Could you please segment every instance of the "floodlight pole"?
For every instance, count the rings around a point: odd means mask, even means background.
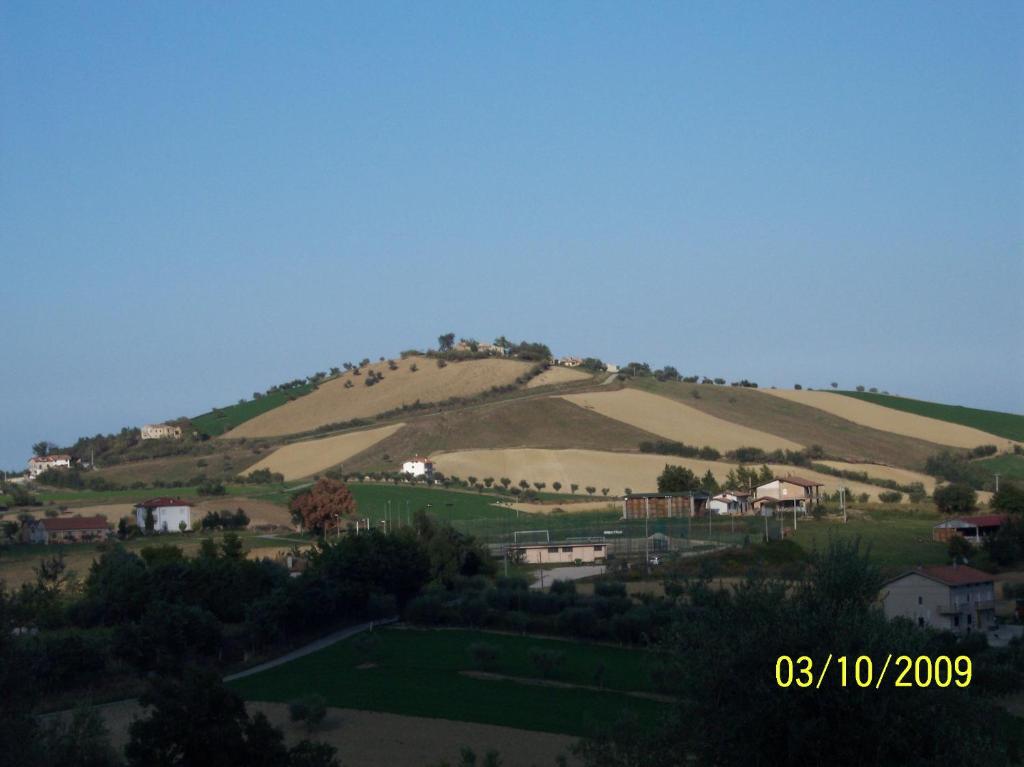
[[[649,497],[645,497],[645,571],[649,574],[650,570],[649,541],[648,527],[649,523]]]
[[[995,492],[998,493],[999,491],[999,480],[1000,474],[996,473],[994,474],[995,478]]]

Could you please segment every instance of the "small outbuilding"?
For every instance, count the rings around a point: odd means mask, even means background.
[[[622,519],[641,519],[678,518],[694,516],[703,516],[706,512],[710,494],[702,490],[682,493],[673,492],[663,493],[643,493],[626,495],[623,499],[623,508]]]
[[[976,545],[980,545],[985,539],[996,535],[1008,520],[1007,515],[979,515],[948,519],[934,526],[933,531],[933,541],[947,542],[955,536],[959,536]]]

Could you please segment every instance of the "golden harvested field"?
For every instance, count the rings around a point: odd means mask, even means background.
[[[303,478],[326,470],[369,448],[381,440],[392,435],[404,426],[403,422],[373,429],[348,433],[324,438],[307,440],[283,446],[248,469],[249,472],[266,468],[283,474],[286,480]]]
[[[338,749],[337,757],[341,764],[365,767],[407,765],[418,767],[442,762],[459,764],[461,746],[472,747],[480,757],[490,749],[499,751],[505,767],[528,767],[532,765],[554,765],[558,754],[567,754],[576,739],[568,736],[490,725],[347,709],[329,708],[324,724],[311,736],[315,740],[326,742]],[[119,750],[128,743],[128,728],[132,720],[144,714],[137,701],[129,700],[96,707],[110,731],[112,744]],[[291,722],[287,704],[249,701],[246,706],[248,713],[263,712],[273,725],[283,729],[288,747],[310,737],[303,724]],[[570,757],[569,765],[579,764]]]
[[[517,484],[522,478],[530,482],[546,482],[549,488],[557,480],[567,488],[572,483],[580,485],[580,494],[586,486],[594,486],[599,491],[608,486],[611,495],[621,495],[627,487],[636,492],[649,492],[657,490],[657,478],[666,464],[685,466],[699,476],[710,470],[721,483],[735,464],[652,454],[618,453],[576,449],[562,450],[530,449],[495,449],[491,450],[470,450],[432,455],[436,469],[447,475],[509,477]],[[855,494],[866,493],[874,499],[883,488],[863,483],[848,481],[802,468],[780,465],[769,465],[777,477],[791,474],[822,483],[824,492],[833,492],[842,484]]]
[[[782,389],[761,389],[764,393],[819,409],[863,426],[954,447],[970,448],[985,444],[1006,445],[1006,439],[972,428],[896,410],[832,392]]]
[[[713,416],[675,400],[634,389],[624,389],[617,391],[563,395],[563,398],[577,405],[669,439],[695,446],[711,446],[723,452],[741,447],[756,447],[768,450],[781,449],[800,450],[803,446],[793,441]]]
[[[386,362],[375,363],[364,368],[358,377],[348,372],[323,384],[315,391],[245,422],[224,436],[228,438],[277,436],[306,432],[329,424],[369,417],[420,401],[424,403],[440,402],[453,397],[469,397],[486,391],[492,387],[512,384],[516,378],[530,369],[532,363],[502,359],[487,359],[450,362],[443,368],[438,368],[435,359],[412,357],[397,362],[398,370],[389,370]],[[367,374],[371,370],[383,375],[383,379],[373,386],[365,386]],[[352,388],[344,388],[347,381],[353,382]],[[413,364],[418,368],[416,372],[411,371]]]
[[[578,370],[561,366],[554,366],[532,379],[527,383],[526,388],[535,388],[548,385],[584,381],[592,378],[591,374]]]
[[[246,512],[252,526],[261,525],[275,525],[289,528],[293,526],[290,513],[286,507],[267,501],[243,497],[228,497],[204,500],[193,507],[192,517],[194,525],[199,524],[208,511],[217,511],[224,510],[233,511],[238,508],[242,508]]]
[[[875,464],[855,463],[827,460],[823,460],[815,462],[837,469],[858,472],[863,472],[872,478],[892,480],[907,485],[916,482],[922,483],[929,494],[933,491],[936,483],[935,478],[925,474],[908,470]]]

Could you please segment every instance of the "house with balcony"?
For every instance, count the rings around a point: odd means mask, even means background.
[[[939,566],[920,566],[883,584],[880,595],[886,617],[903,617],[915,622],[918,626],[950,631],[959,636],[979,631],[987,631],[996,625],[994,603],[995,596],[993,575],[965,565],[943,565]]]

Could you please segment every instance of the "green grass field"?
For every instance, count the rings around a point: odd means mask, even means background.
[[[463,630],[428,631],[384,628],[373,633],[375,649],[366,650],[359,647],[365,639],[343,641],[310,655],[230,685],[246,699],[285,702],[314,692],[323,695],[331,706],[490,724],[582,736],[598,727],[611,725],[627,710],[635,712],[642,721],[654,721],[667,704],[625,695],[621,691],[651,692],[652,656],[642,650]],[[604,670],[604,691],[530,684],[516,681],[472,678],[460,672],[475,669],[468,648],[476,642],[495,646],[498,654],[492,673],[537,679],[541,676],[529,657],[532,647],[564,653],[565,660],[554,680],[562,683],[593,686],[600,665]]]
[[[201,498],[196,487],[150,488],[102,491],[67,489],[47,489],[32,494],[44,505],[87,506],[118,503],[132,503],[150,498],[165,496],[187,499]],[[248,485],[225,485],[227,496],[241,496],[255,498],[269,498],[279,492],[280,486]],[[0,495],[0,504],[9,505],[11,501],[10,496]]]
[[[837,393],[894,409],[974,428],[1009,439],[1024,441],[1024,415],[1013,414],[931,402],[883,394],[851,391],[838,391]]]
[[[980,460],[973,463],[982,467],[988,472],[992,474],[998,473],[1003,478],[1024,481],[1024,456],[1015,454],[1005,454],[991,458]]]
[[[871,558],[880,566],[888,570],[908,569],[919,564],[927,565],[948,563],[946,545],[932,540],[932,528],[943,518],[933,513],[902,511],[872,511],[858,517],[851,517],[846,525],[832,517],[827,521],[799,520],[797,532],[793,540],[809,551],[816,547],[820,550],[827,546],[829,539],[844,540],[860,537],[862,544],[871,546]],[[786,520],[786,528],[792,528],[792,518]]]
[[[190,419],[192,425],[197,431],[213,436],[218,436],[255,417],[285,404],[291,400],[309,393],[316,388],[313,384],[307,384],[284,391],[279,391],[242,403],[216,409]]]

